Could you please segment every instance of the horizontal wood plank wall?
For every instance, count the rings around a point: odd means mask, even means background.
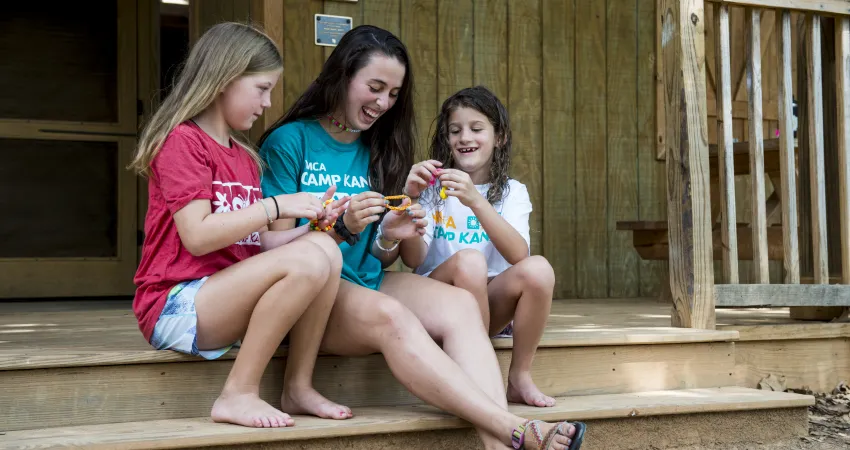
[[[665,163],[655,160],[655,2],[650,0],[516,0],[360,0],[355,3],[332,0],[285,0],[282,47],[285,68],[281,84],[284,111],[315,78],[332,49],[313,45],[313,13],[351,16],[355,26],[366,23],[385,27],[398,34],[409,49],[415,74],[415,100],[420,158],[426,154],[435,117],[444,98],[470,84],[482,84],[494,90],[511,112],[514,147],[512,175],[528,187],[534,209],[531,219],[532,253],[545,255],[554,266],[557,282],[555,297],[586,298],[653,296],[660,292],[661,280],[666,278],[666,263],[640,261],[633,249],[629,233],[614,230],[618,220],[666,220]],[[247,0],[216,0],[216,7],[203,19],[239,20]]]

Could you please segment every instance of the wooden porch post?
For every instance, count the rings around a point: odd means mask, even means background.
[[[664,69],[665,129],[669,242],[669,266],[670,294],[673,302],[672,325],[678,327],[715,329],[715,302],[709,186],[708,138],[706,99],[704,0],[662,0],[658,13],[662,15],[661,48],[662,65]]]

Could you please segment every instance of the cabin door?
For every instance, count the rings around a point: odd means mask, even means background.
[[[136,145],[137,115],[137,65],[136,1],[107,0],[94,2],[5,2],[0,7],[0,114],[0,290],[0,298],[105,296],[133,294],[132,278],[137,264],[137,177],[126,169]]]

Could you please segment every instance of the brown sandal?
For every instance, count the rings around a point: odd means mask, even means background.
[[[575,422],[563,421],[554,426],[544,437],[538,425],[545,422],[541,420],[531,420],[526,422],[514,429],[511,437],[513,449],[517,450],[524,449],[525,433],[529,428],[535,440],[541,450],[549,450],[554,438],[558,434],[567,437],[567,428],[564,427],[572,424],[575,428],[575,435],[571,438],[567,438],[571,440],[568,450],[579,450],[583,442],[584,435],[586,430],[586,425],[581,422]]]

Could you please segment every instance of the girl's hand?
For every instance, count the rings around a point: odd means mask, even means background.
[[[386,201],[382,194],[370,191],[367,191],[351,197],[345,214],[343,220],[346,227],[351,233],[356,234],[362,232],[369,224],[377,221],[386,208]]]
[[[343,212],[351,197],[345,196],[330,203],[325,207],[323,213],[319,219],[318,225],[322,229],[332,225]],[[326,192],[321,200],[323,205],[328,200],[332,199],[337,187],[332,185]]]
[[[413,165],[407,178],[403,193],[414,199],[420,197],[422,192],[433,182],[435,176],[440,174],[442,163],[435,160],[427,160]]]
[[[427,224],[426,213],[420,204],[413,204],[407,210],[401,211],[393,211],[385,216],[382,222],[382,231],[387,240],[401,240],[408,239],[424,235]],[[402,206],[410,203],[410,200],[404,199]]]
[[[305,192],[293,194],[284,194],[273,197],[277,202],[280,212],[279,219],[295,219],[304,218],[312,220],[321,217],[324,213],[324,209],[322,205],[322,201],[313,195]],[[275,213],[274,210],[269,212]]]
[[[447,188],[445,195],[458,198],[462,204],[473,210],[483,202],[487,202],[486,198],[478,191],[467,173],[463,171],[454,169],[443,170],[439,178],[443,187]]]

